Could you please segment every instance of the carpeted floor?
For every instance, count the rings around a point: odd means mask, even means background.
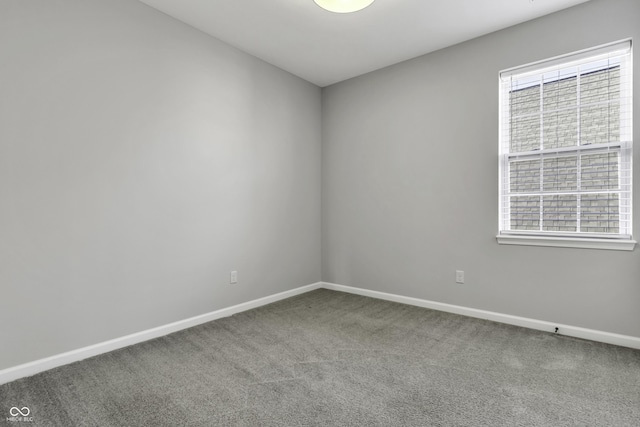
[[[12,405],[31,409],[32,425],[67,426],[493,426],[640,426],[640,351],[565,337],[476,319],[321,289],[266,306],[0,386],[0,424],[25,425],[5,420]]]

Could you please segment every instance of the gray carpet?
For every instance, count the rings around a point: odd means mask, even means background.
[[[0,420],[7,425],[26,425],[4,420],[12,406],[29,406],[34,425],[69,426],[510,426],[640,426],[640,351],[591,342],[435,311],[326,290],[318,290],[309,293],[0,386]]]

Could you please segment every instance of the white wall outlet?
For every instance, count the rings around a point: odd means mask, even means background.
[[[238,272],[236,271],[231,271],[230,276],[230,284],[237,284],[238,280]]]
[[[460,270],[456,270],[456,283],[463,284],[464,284],[464,271]]]

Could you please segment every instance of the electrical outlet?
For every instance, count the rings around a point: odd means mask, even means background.
[[[456,270],[456,283],[463,284],[464,284],[464,271],[460,270]]]
[[[238,272],[236,271],[231,271],[230,276],[230,284],[237,284],[238,280]]]

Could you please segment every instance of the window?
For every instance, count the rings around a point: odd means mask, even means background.
[[[635,243],[632,239],[632,81],[631,41],[625,41],[505,71],[500,73],[499,220],[498,243],[513,244],[633,250]]]

